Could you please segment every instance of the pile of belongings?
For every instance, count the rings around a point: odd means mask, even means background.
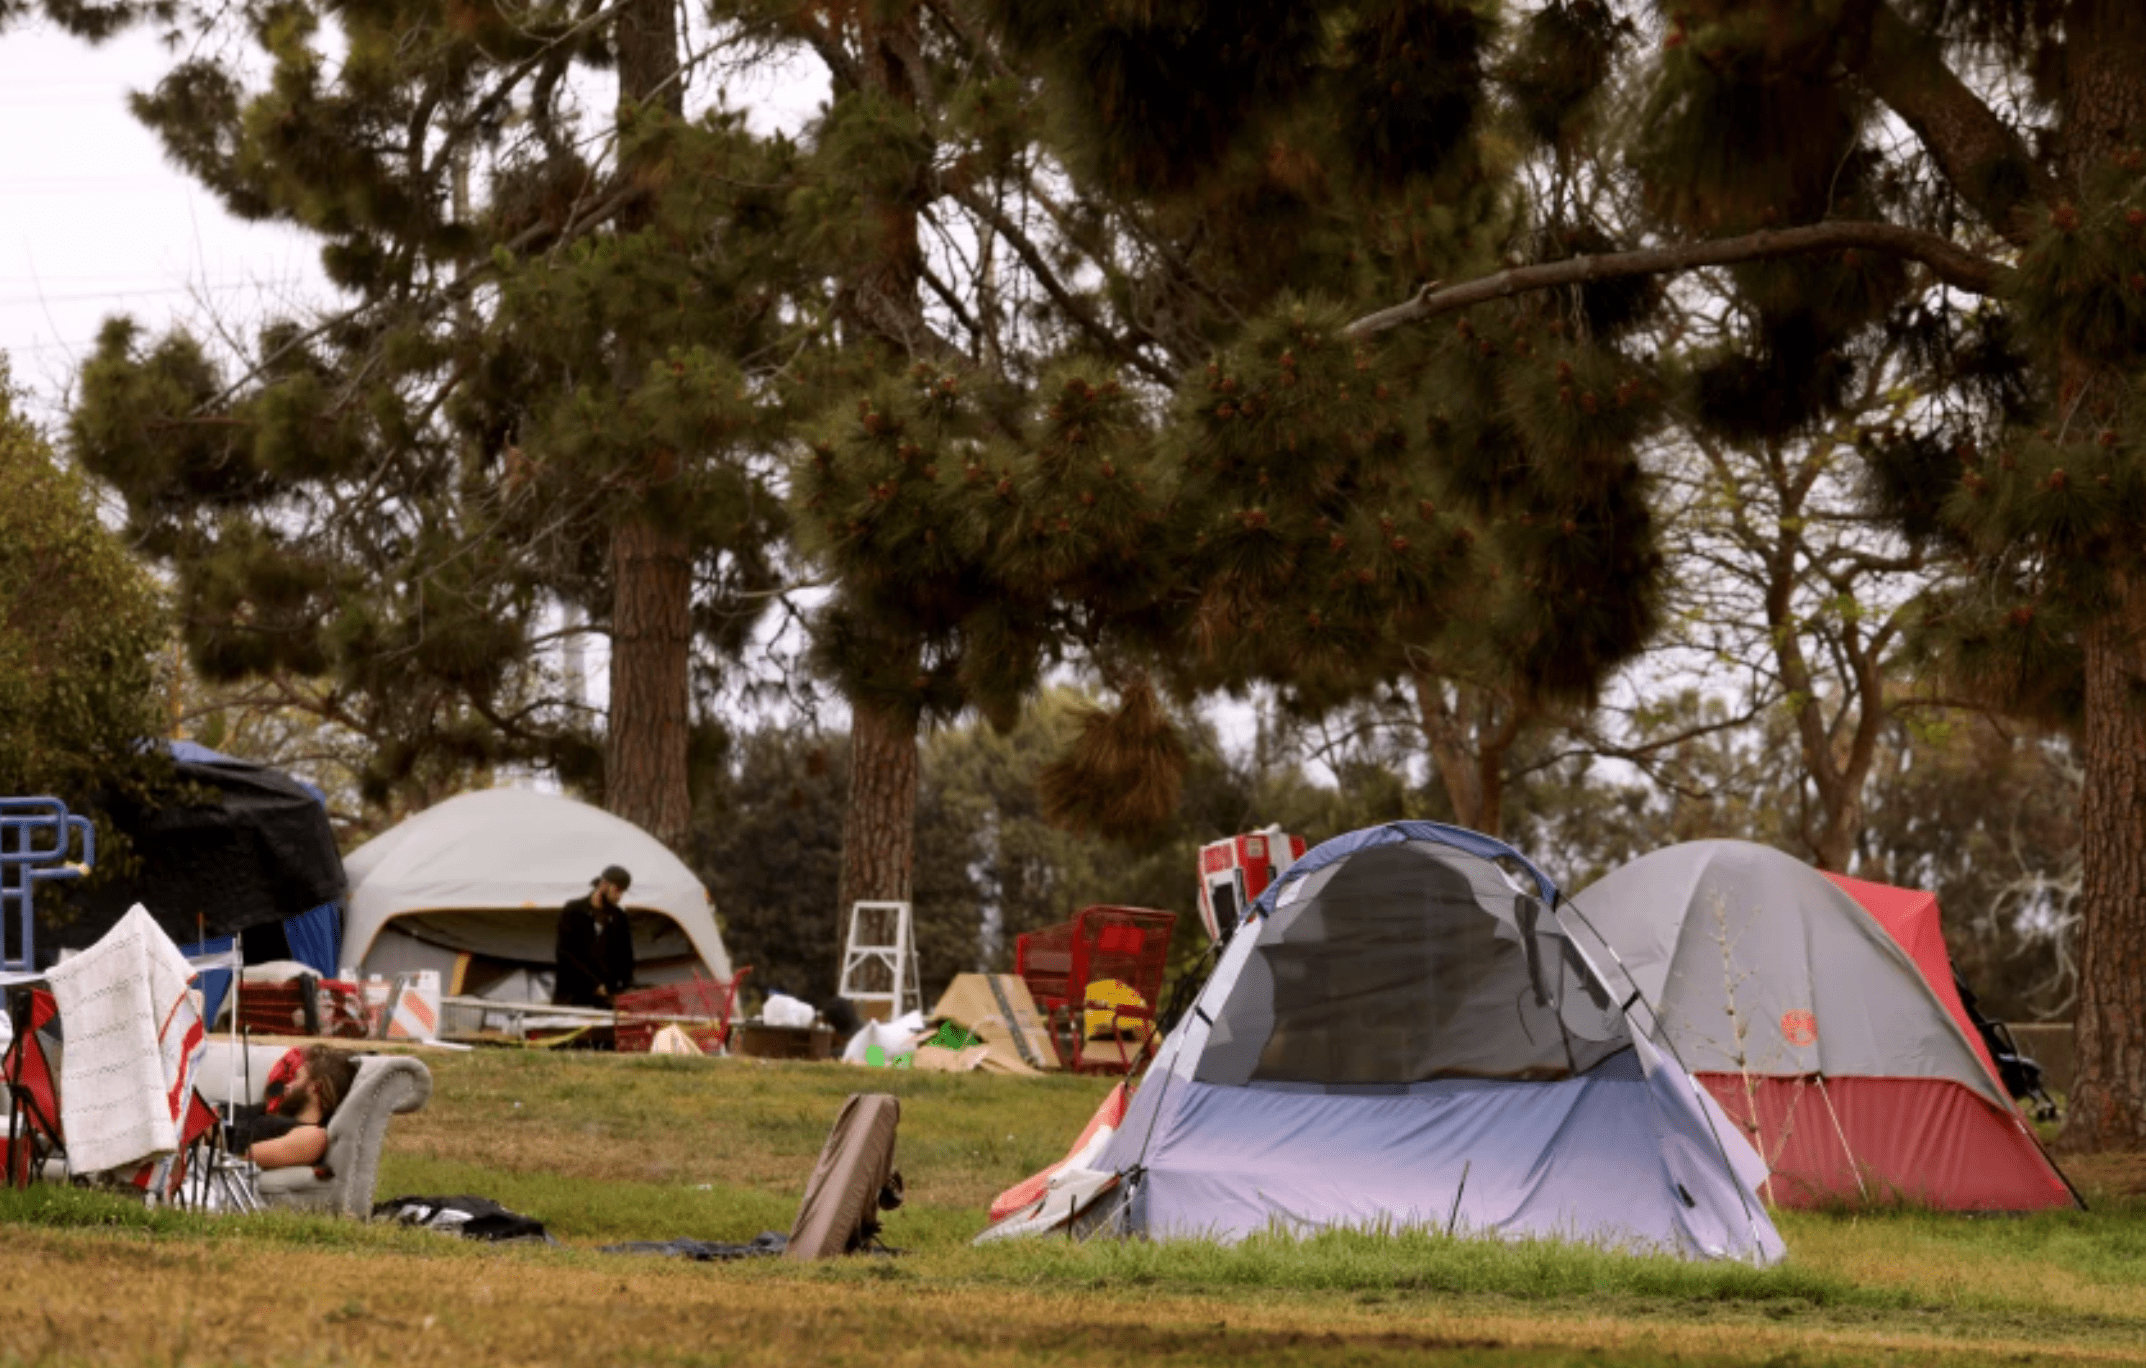
[[[842,1056],[845,1062],[948,1072],[983,1072],[1029,1075],[1058,1070],[1060,1063],[1045,1022],[1020,976],[964,973],[954,978],[927,1019],[914,1011],[891,1023],[869,1022],[847,1043]]]
[[[250,1031],[275,1036],[324,1037],[363,1039],[373,1035],[362,987],[354,982],[323,978],[302,962],[285,960],[247,966],[241,972],[234,1010],[240,1026]]]

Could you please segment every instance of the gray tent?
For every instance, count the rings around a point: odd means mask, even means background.
[[[653,837],[622,818],[564,796],[513,787],[468,792],[431,806],[362,846],[344,861],[351,894],[342,956],[365,973],[389,974],[412,969],[437,969],[450,991],[515,1001],[548,1000],[557,920],[566,900],[587,894],[594,876],[608,864],[624,865],[634,877],[626,899],[641,982],[664,982],[700,973],[726,979],[732,972],[708,892],[688,867]]]
[[[1602,975],[1567,933],[1556,887],[1507,845],[1456,828],[1411,821],[1331,840],[1302,858],[1257,902],[1189,1014],[1165,1042],[1118,1130],[1095,1160],[1079,1223],[1157,1237],[1411,1225],[1506,1236],[1559,1236],[1620,1248],[1773,1262],[1784,1248],[1754,1190],[1764,1167],[1689,1076],[1635,1033]],[[1004,1223],[1009,1231],[1055,1223],[1072,1203],[1048,1199]],[[1071,1191],[1081,1175],[1059,1175],[1057,1190]]]

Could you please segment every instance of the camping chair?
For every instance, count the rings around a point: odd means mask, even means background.
[[[9,1107],[6,1160],[7,1182],[22,1189],[41,1173],[46,1162],[65,1155],[59,1103],[61,1033],[53,994],[42,988],[16,987],[9,992],[9,1008],[14,1033],[1,1065]]]
[[[261,1203],[253,1182],[255,1170],[243,1157],[232,1154],[226,1147],[218,1113],[197,1088],[191,1092],[187,1117],[180,1127],[179,1148],[170,1158],[142,1164],[130,1181],[151,1206],[167,1201],[182,1208],[245,1212],[259,1210]]]
[[[61,1117],[59,1084],[63,1033],[54,996],[42,988],[17,988],[11,1004],[17,1029],[5,1057],[4,1074],[10,1107],[7,1156],[7,1182],[22,1189],[39,1176],[64,1177],[66,1152]],[[218,1147],[216,1116],[197,1090],[191,1093],[188,1116],[180,1131],[180,1149],[173,1156],[141,1165],[126,1181],[152,1201],[176,1197],[186,1174],[201,1164],[212,1162]]]
[[[666,1023],[676,1022],[705,1053],[717,1053],[726,1046],[740,988],[752,966],[744,966],[726,980],[699,975],[687,981],[619,993],[613,1003],[618,1016],[614,1031],[614,1048],[621,1052],[648,1052],[656,1032]]]
[[[1050,1019],[1063,1065],[1074,1072],[1131,1074],[1145,1060],[1154,1040],[1157,1010],[1176,914],[1148,909],[1102,905],[1084,908],[1074,919],[1017,937],[1016,967],[1038,1005]],[[1091,1030],[1091,1019],[1102,1029]]]

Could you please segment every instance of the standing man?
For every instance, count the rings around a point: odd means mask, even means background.
[[[555,954],[554,1004],[603,1008],[611,1008],[616,994],[632,985],[635,961],[628,919],[620,900],[631,884],[631,873],[615,864],[606,868],[592,883],[591,894],[565,903],[558,921]]]

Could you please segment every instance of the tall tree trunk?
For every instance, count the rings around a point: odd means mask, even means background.
[[[688,780],[691,613],[690,551],[685,539],[636,516],[623,523],[613,534],[611,562],[614,587],[605,788],[607,809],[644,829],[673,850],[683,850],[691,818]]]
[[[1863,825],[1864,808],[1859,779],[1867,779],[1867,774],[1858,777],[1857,787],[1847,788],[1835,803],[1829,804],[1823,814],[1823,822],[1810,842],[1815,862],[1820,869],[1845,873],[1856,851]]]
[[[846,809],[839,913],[845,918],[857,900],[910,900],[919,773],[918,714],[913,710],[852,699],[850,778]],[[843,286],[840,308],[858,337],[883,345],[898,357],[916,354],[923,325],[919,294],[922,272],[918,205],[914,194],[869,195],[864,210],[871,228],[871,250]],[[920,60],[920,26],[915,5],[888,1],[858,8],[859,79],[873,95],[914,106],[919,95],[908,63]],[[912,643],[898,647],[914,659],[918,648]]]
[[[1421,727],[1454,814],[1454,824],[1493,836],[1502,835],[1502,810],[1507,758],[1530,714],[1519,700],[1482,686],[1454,682],[1452,701],[1447,698],[1445,681],[1418,670],[1412,679]]]
[[[2118,573],[2108,610],[2083,636],[2086,675],[2082,812],[2083,881],[2078,939],[2079,990],[2075,1010],[2077,1072],[2060,1145],[2068,1151],[2146,1147],[2146,584]],[[2080,1],[2067,13],[2062,127],[2057,149],[2073,193],[2146,122],[2146,17],[2137,5]],[[2066,357],[2059,394],[2068,402],[2092,402],[2095,377]],[[2122,379],[2104,376],[2099,383],[2114,386]]]
[[[1417,672],[1412,681],[1418,707],[1419,722],[1457,825],[1482,831],[1484,800],[1480,778],[1464,721],[1456,715],[1441,680]]]
[[[641,510],[633,510],[614,531],[611,552],[613,598],[605,788],[606,808],[646,830],[672,849],[683,851],[692,818],[687,765],[690,745],[691,549],[685,537],[658,525]],[[621,9],[615,28],[621,118],[676,117],[682,115],[677,8],[673,0],[632,0]],[[677,454],[650,452],[639,484],[644,501],[656,499],[678,474]],[[638,206],[620,219],[624,232],[645,227],[652,217],[646,206]],[[635,383],[640,368],[635,357],[617,359],[622,385]],[[624,173],[636,174],[629,160]]]
[[[2127,581],[2119,587],[2119,608],[2087,632],[2082,823],[2083,882],[2077,947],[2078,995],[2074,1020],[2078,1069],[2059,1146],[2070,1151],[2146,1148],[2146,593]]]
[[[916,716],[907,712],[853,704],[850,750],[849,793],[844,817],[842,865],[839,896],[846,930],[848,909],[858,900],[908,901],[912,894],[915,819],[918,796],[919,760]]]

